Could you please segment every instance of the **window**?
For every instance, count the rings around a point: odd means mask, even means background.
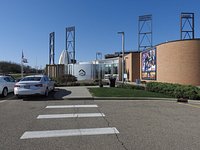
[[[11,77],[9,77],[10,81],[11,82],[15,82],[15,79]]]
[[[44,80],[45,82],[50,80],[49,79],[48,77],[44,77]]]
[[[4,80],[7,82],[11,82],[10,78],[8,77],[4,77]]]
[[[41,79],[41,77],[26,77],[21,80],[22,81],[40,81]]]
[[[118,64],[113,64],[113,74],[118,74]]]
[[[105,67],[105,74],[111,74],[111,64],[106,64]]]

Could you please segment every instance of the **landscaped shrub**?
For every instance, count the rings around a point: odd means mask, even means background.
[[[80,83],[80,86],[97,86],[99,84],[96,82],[90,82],[86,83]]]
[[[77,80],[78,79],[74,76],[69,74],[70,75],[63,75],[53,80],[55,80],[55,85],[58,86],[67,85],[71,85],[71,84],[75,85],[75,83]]]
[[[97,80],[85,80],[77,81],[77,78],[75,76],[71,75],[63,75],[63,76],[56,78],[52,79],[55,81],[55,86],[97,86],[99,85],[99,81]],[[107,85],[109,83],[104,81],[103,81],[101,82],[103,85]]]
[[[123,88],[132,89],[141,90],[145,90],[145,87],[143,86],[134,85],[126,84],[120,84],[116,86],[118,87],[116,88]]]
[[[180,87],[176,87],[174,90],[174,97],[179,98],[187,98],[184,96],[184,92],[185,92],[183,87],[179,86]]]
[[[199,99],[199,90],[200,92],[199,88],[192,86],[179,86],[181,87],[177,87],[174,92],[175,97],[178,98],[184,98],[195,99]]]
[[[147,87],[146,88],[148,91],[161,93],[172,96],[177,98],[181,98],[196,99],[200,99],[200,89],[194,86],[188,85],[173,84],[169,83],[152,82],[148,82],[150,83],[147,83]]]

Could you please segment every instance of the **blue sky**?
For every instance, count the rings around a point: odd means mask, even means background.
[[[0,61],[10,61],[20,63],[22,50],[24,51],[24,55],[28,60],[30,66],[42,68],[49,62],[49,33],[55,31],[55,62],[58,63],[59,56],[61,52],[65,47],[65,27],[76,26],[76,59],[79,61],[85,61],[94,60],[97,51],[103,52],[103,55],[117,51],[121,51],[121,37],[116,33],[119,31],[125,31],[125,50],[137,50],[138,44],[138,16],[142,15],[151,14],[153,15],[153,45],[168,41],[180,39],[180,22],[179,18],[181,12],[195,12],[195,37],[200,38],[200,0],[115,0],[0,0]]]

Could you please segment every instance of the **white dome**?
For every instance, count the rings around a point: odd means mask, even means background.
[[[69,54],[67,51],[68,50],[63,50],[60,56],[59,60],[59,64],[69,65],[68,64],[70,63],[70,59]]]

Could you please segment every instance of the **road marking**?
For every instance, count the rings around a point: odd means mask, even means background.
[[[51,106],[46,106],[46,108],[86,108],[99,107],[96,105],[55,105]]]
[[[198,104],[199,106],[200,102],[199,101],[195,101],[189,100],[189,104]]]
[[[115,127],[112,127],[108,128],[99,128],[83,129],[79,129],[63,130],[56,130],[40,131],[29,131],[24,133],[20,138],[20,139],[24,139],[41,138],[58,137],[62,137],[75,136],[92,135],[96,135],[113,134],[119,134],[119,132]]]
[[[6,102],[8,100],[3,100],[1,101],[0,102],[1,103]]]
[[[188,104],[180,103],[178,103],[186,106],[196,107],[194,108],[200,108],[200,106],[190,104],[186,103]]]
[[[40,115],[36,118],[39,119],[48,119],[63,118],[70,118],[85,117],[102,117],[106,116],[102,113],[77,113],[75,114],[54,114],[44,115]]]

